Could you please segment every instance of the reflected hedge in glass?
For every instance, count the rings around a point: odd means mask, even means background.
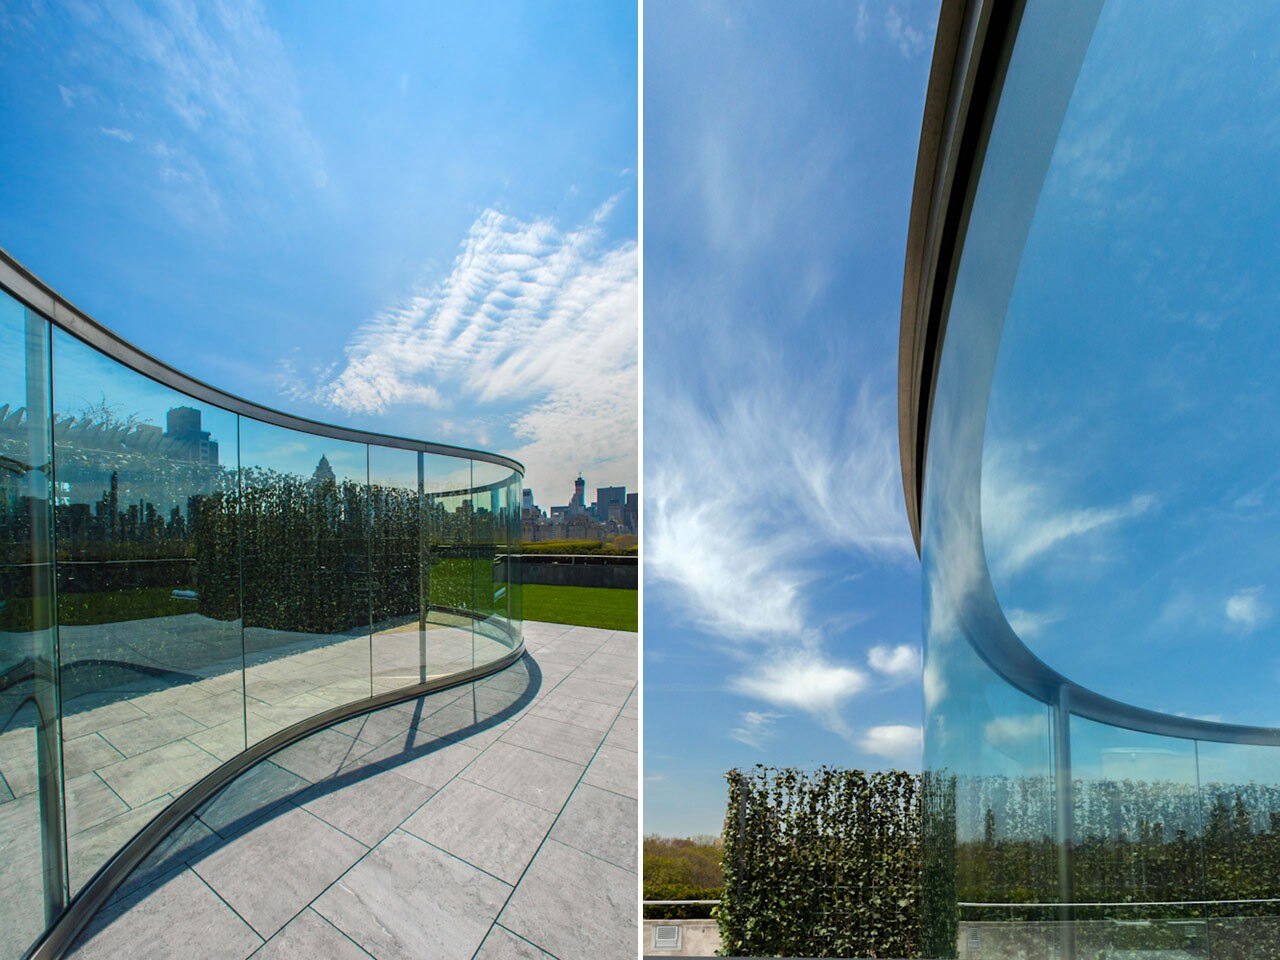
[[[15,956],[23,953],[65,902],[67,894],[62,864],[61,779],[56,678],[52,562],[49,328],[46,322],[6,296],[0,295],[0,892],[0,955]]]
[[[250,744],[322,710],[371,696],[370,524],[367,446],[320,437],[242,418],[239,519],[242,535],[246,715]]]
[[[425,625],[423,559],[425,543],[422,516],[424,495],[420,492],[420,452],[373,446],[369,448],[371,535],[370,551],[373,631],[372,645],[374,693],[425,681]]]
[[[512,534],[510,486],[521,481],[516,464],[485,464],[485,488],[473,488],[473,452],[392,438],[370,443],[332,438],[339,428],[292,429],[295,419],[221,393],[143,357],[82,315],[72,324],[87,340],[0,292],[0,894],[0,956],[19,956],[65,913],[66,905],[99,870],[191,786],[269,735],[332,710],[496,662],[519,644],[519,629],[509,623]],[[484,621],[483,649],[475,648],[477,617]]]
[[[1272,50],[1280,16],[1274,9],[1037,0],[975,32],[942,33],[940,65],[955,41],[961,62],[937,77],[973,77],[1008,55],[991,97],[981,92],[955,127],[961,140],[981,128],[976,182],[958,182],[953,194],[915,198],[962,229],[928,265],[927,296],[906,295],[918,325],[902,343],[922,394],[902,421],[927,430],[923,477],[909,470],[908,487],[921,487],[921,545],[925,588],[925,806],[927,951],[932,955],[1079,957],[1145,951],[1182,956],[1280,958],[1280,737],[1270,672],[1277,627],[1271,596],[1276,580],[1274,415],[1276,194],[1269,186],[1280,140],[1240,117],[1262,115],[1276,95]],[[925,137],[923,160],[941,170],[958,143],[934,145]],[[936,371],[911,350],[932,338],[941,345]],[[915,242],[951,229],[925,217]],[[933,108],[959,89],[933,82]]]
[[[245,746],[240,613],[234,587],[238,578],[236,529],[217,524],[218,513],[235,497],[237,416],[174,391],[122,366],[63,331],[53,331],[57,571],[60,669],[63,716],[67,841],[72,894],[165,802]]]

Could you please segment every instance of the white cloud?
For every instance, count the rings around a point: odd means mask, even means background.
[[[868,683],[866,675],[855,668],[832,663],[815,654],[807,652],[762,664],[752,673],[736,678],[733,685],[738,690],[782,706],[824,711],[836,709],[847,699],[863,691]]]
[[[891,3],[886,12],[884,23],[886,34],[897,47],[902,56],[910,61],[927,50],[928,40],[924,32],[909,24],[895,5]]]
[[[765,741],[773,736],[773,726],[777,720],[783,718],[785,714],[768,711],[747,711],[741,714],[741,726],[733,728],[728,732],[730,737],[743,743],[756,748],[761,747]]]
[[[909,770],[918,769],[920,765],[922,745],[922,731],[920,727],[908,725],[883,725],[869,728],[858,739],[858,746],[866,752],[889,760]]]
[[[1006,618],[1012,630],[1021,638],[1025,640],[1034,638],[1042,634],[1045,628],[1062,619],[1061,613],[1042,611],[1031,611],[1020,608],[1010,608],[1005,611]]]
[[[923,666],[922,679],[923,692],[926,709],[931,711],[941,703],[947,692],[947,686],[943,669],[939,665],[936,659],[932,659]]]
[[[879,644],[868,651],[868,662],[873,670],[891,679],[900,681],[912,679],[920,675],[921,668],[920,655],[917,647],[905,644],[892,647]]]
[[[691,616],[704,628],[731,639],[795,641],[811,623],[806,593],[819,574],[812,565],[816,551],[834,546],[850,556],[889,562],[911,562],[915,556],[902,507],[891,402],[864,387],[846,411],[831,407],[832,390],[815,371],[807,381],[726,384],[723,400],[694,404],[686,397],[653,391],[646,427],[661,440],[647,452],[646,574],[670,587]]]
[[[846,562],[912,563],[915,557],[901,502],[892,402],[864,386],[847,409],[834,408],[830,398],[838,393],[812,369],[803,383],[785,380],[743,381],[724,389],[721,400],[695,404],[685,396],[649,385],[650,404],[645,429],[661,441],[649,447],[646,464],[646,576],[700,628],[725,640],[734,654],[757,664],[733,682],[734,689],[773,704],[804,710],[833,732],[849,736],[840,710],[870,683],[865,672],[828,654],[823,628],[812,611],[811,596],[829,570],[816,566],[821,551],[832,550]]]
[[[866,565],[914,566],[916,556],[903,510],[893,399],[866,380],[849,400],[832,401],[850,394],[841,369],[817,361],[795,371],[753,359],[771,355],[768,344],[745,344],[728,329],[725,342],[705,348],[718,364],[735,370],[700,397],[662,370],[646,380],[646,582],[693,624],[722,643],[731,657],[749,665],[732,682],[733,689],[773,705],[806,712],[837,736],[852,737],[842,712],[873,682],[866,671],[833,651],[832,629],[815,610],[815,598],[825,585]],[[842,631],[840,645],[850,647],[848,632]]]
[[[1124,503],[1102,507],[1068,507],[1062,505],[1060,496],[1042,483],[1027,478],[1038,475],[1024,464],[1015,465],[1005,448],[992,443],[985,449],[982,470],[982,530],[985,548],[994,574],[1004,578],[1013,577],[1047,556],[1052,550],[1069,541],[1079,541],[1147,513],[1156,505],[1156,498],[1150,494],[1136,494]]]
[[[489,208],[474,222],[448,275],[363,324],[348,341],[345,361],[318,382],[300,381],[292,359],[282,367],[278,382],[285,393],[314,399],[353,413],[380,414],[395,406],[414,405],[443,409],[463,403],[477,411],[466,418],[473,424],[487,406],[518,401],[519,411],[508,424],[521,443],[511,454],[526,463],[529,486],[563,483],[580,468],[623,483],[637,474],[637,255],[635,242],[606,245],[601,226],[617,198],[601,206],[586,224],[565,232],[549,219],[525,221]]]
[[[1271,609],[1262,599],[1263,587],[1259,585],[1238,590],[1227,599],[1225,606],[1226,617],[1231,627],[1244,634],[1249,634],[1270,620],[1272,613]]]
[[[1022,747],[1038,739],[1047,738],[1047,718],[1042,714],[1031,715],[1014,715],[998,717],[984,724],[984,740],[997,747],[1010,748]]]
[[[849,700],[865,690],[868,685],[867,675],[856,668],[832,661],[812,648],[796,651],[785,651],[756,665],[748,673],[735,677],[731,682],[732,688],[738,692],[761,699],[777,706],[803,710],[814,716],[829,729],[843,736],[848,736],[848,731],[840,712]]]
[[[258,0],[210,3],[176,0],[155,4],[120,0],[106,5],[70,5],[47,13],[77,19],[76,76],[57,87],[64,106],[83,109],[104,135],[146,144],[159,172],[159,185],[178,214],[193,224],[219,222],[221,207],[230,202],[272,207],[285,195],[315,196],[305,188],[322,188],[328,181],[323,155],[303,112],[301,92],[285,43],[271,26]],[[205,168],[221,172],[217,183],[203,173]],[[172,152],[185,157],[182,166],[171,162]]]
[[[870,15],[865,2],[861,2],[858,6],[855,23],[855,35],[859,43],[865,43],[869,37],[870,21]]]

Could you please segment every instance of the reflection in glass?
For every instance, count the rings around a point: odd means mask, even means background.
[[[244,602],[245,685],[248,738],[250,744],[309,716],[371,695],[370,523],[367,446],[311,435],[241,417],[241,479],[240,516]]]
[[[68,858],[73,893],[124,843],[172,799],[206,773],[245,748],[236,527],[221,520],[235,502],[237,417],[168,389],[119,364],[60,330],[54,331],[54,420],[58,603]]]
[[[518,472],[484,463],[476,490],[471,459],[336,440],[266,424],[177,391],[104,354],[0,293],[0,957],[22,956],[101,867],[189,787],[256,741],[332,709],[492,662],[519,645],[518,610]]]
[[[925,593],[925,904],[928,953],[941,957],[1280,957],[1280,785],[1280,736],[1267,673],[1277,623],[1267,598],[1277,571],[1274,526],[1274,326],[1258,321],[1274,313],[1275,195],[1267,179],[1280,141],[1239,120],[1275,97],[1271,43],[1280,21],[1274,10],[1037,0],[1022,9],[954,274],[929,420],[921,537]],[[1256,726],[1225,726],[1222,716]]]
[[[423,458],[424,522],[426,530],[427,602],[426,673],[430,679],[473,667],[473,598],[471,461],[426,454]]]
[[[423,496],[420,492],[420,466],[422,454],[408,450],[373,446],[369,447],[371,530],[371,578],[373,613],[373,690],[374,694],[425,681],[426,643],[422,555],[425,542],[421,520]]]
[[[1074,900],[1086,903],[1200,900],[1201,886],[1201,814],[1197,783],[1196,742],[1141,733],[1075,717],[1071,719]],[[1079,919],[1106,919],[1108,912],[1087,911]]]
[[[509,594],[508,585],[507,517],[509,506],[508,482],[511,472],[507,467],[474,460],[472,481],[476,506],[473,519],[475,552],[473,589],[474,605],[478,618],[475,629],[475,663],[488,662],[504,654],[510,648],[507,631]]]
[[[524,594],[521,583],[520,543],[521,535],[521,487],[525,477],[514,473],[507,485],[507,622],[511,630],[511,638],[508,642],[514,648],[520,641],[520,623],[525,619]]]
[[[49,324],[6,296],[0,295],[0,955],[15,956],[22,954],[66,902],[66,888],[62,834],[62,803],[54,635],[52,532],[50,518],[51,459],[50,430]]]

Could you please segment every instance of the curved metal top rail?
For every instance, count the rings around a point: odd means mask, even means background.
[[[919,554],[924,468],[933,396],[952,283],[960,255],[968,214],[1008,56],[1008,40],[1017,27],[1023,0],[944,0],[941,7],[925,103],[908,228],[899,345],[898,412],[901,467],[907,514],[916,548]]]
[[[305,433],[337,439],[494,463],[524,476],[524,466],[510,457],[476,449],[424,441],[329,424],[286,413],[231,394],[184,373],[138,348],[80,310],[29,271],[5,250],[0,249],[0,288],[62,329],[128,367],[160,383],[200,400],[253,419]]]

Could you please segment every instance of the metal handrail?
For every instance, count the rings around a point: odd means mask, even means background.
[[[329,424],[277,410],[230,393],[180,371],[129,342],[76,307],[37,277],[5,250],[0,249],[0,289],[63,330],[138,373],[180,392],[255,420],[318,436],[492,463],[510,468],[524,477],[524,465],[511,457],[476,449],[419,440]]]

